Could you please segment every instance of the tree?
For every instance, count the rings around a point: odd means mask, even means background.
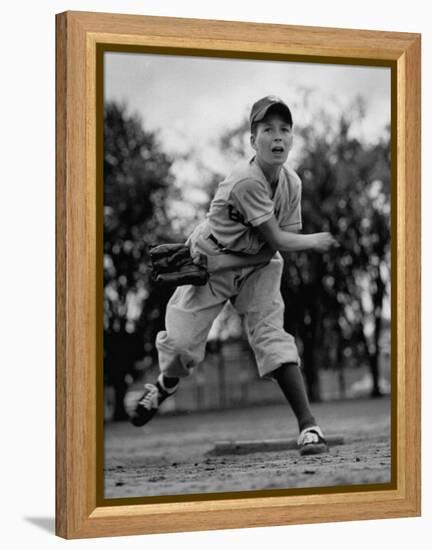
[[[389,290],[390,219],[389,196],[389,141],[386,133],[378,144],[366,145],[353,136],[350,131],[354,121],[342,113],[335,126],[322,123],[323,133],[317,134],[310,125],[299,132],[305,141],[305,154],[301,160],[297,170],[303,182],[303,215],[305,232],[329,231],[336,235],[340,248],[323,256],[311,253],[303,253],[286,261],[283,289],[287,303],[295,296],[297,324],[303,345],[304,368],[311,400],[318,400],[320,396],[318,370],[323,361],[328,360],[323,350],[328,339],[339,352],[335,356],[336,365],[342,361],[344,352],[354,353],[358,360],[364,359],[369,365],[373,381],[372,395],[380,396],[378,363],[384,299]]]
[[[166,211],[169,197],[175,193],[172,183],[173,177],[170,170],[172,161],[162,150],[155,133],[144,130],[142,120],[136,115],[128,115],[125,106],[114,103],[107,103],[105,108],[104,129],[104,358],[104,370],[106,383],[114,386],[116,395],[114,419],[126,418],[123,401],[127,386],[126,376],[134,373],[133,368],[136,360],[152,350],[145,347],[144,332],[149,331],[163,317],[164,303],[169,297],[160,295],[158,300],[152,299],[152,308],[144,307],[152,293],[149,274],[147,246],[155,242],[176,240]]]

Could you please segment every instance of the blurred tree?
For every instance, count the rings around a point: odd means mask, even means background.
[[[332,363],[340,370],[346,356],[354,356],[357,362],[365,361],[369,365],[373,382],[372,395],[379,396],[379,343],[381,335],[384,299],[390,284],[390,212],[389,197],[390,181],[389,142],[387,132],[377,144],[364,144],[350,134],[350,130],[356,119],[341,115],[335,126],[322,120],[323,133],[316,133],[311,125],[298,130],[304,141],[304,153],[297,170],[303,182],[303,224],[305,233],[329,231],[336,236],[340,247],[325,255],[306,253],[289,256],[286,261],[282,289],[287,305],[286,315],[291,316],[289,304],[293,303],[299,335],[303,344],[304,369],[311,400],[320,400],[318,368]]]
[[[163,323],[164,310],[169,296],[161,293],[152,293],[149,275],[147,245],[163,241],[168,242],[176,239],[167,213],[168,197],[175,197],[176,190],[172,184],[173,178],[170,170],[172,161],[162,150],[155,133],[143,129],[142,120],[136,115],[127,115],[126,106],[108,102],[105,107],[104,130],[104,360],[105,382],[115,388],[115,419],[126,418],[123,401],[127,386],[126,377],[134,373],[133,368],[137,358],[154,353],[154,335]]]

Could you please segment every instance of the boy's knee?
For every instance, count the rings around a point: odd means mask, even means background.
[[[270,342],[289,341],[294,343],[294,337],[290,334],[286,332],[283,326],[283,311],[276,306],[272,309],[271,309],[248,313],[246,328],[251,345],[265,345]]]
[[[156,340],[156,347],[159,349],[169,349],[172,354],[176,355],[180,355],[190,349],[192,343],[190,338],[188,334],[184,334],[168,335],[167,331],[163,331],[158,334]]]

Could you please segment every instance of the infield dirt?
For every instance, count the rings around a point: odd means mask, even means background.
[[[177,415],[158,415],[144,428],[136,428],[126,423],[109,423],[105,427],[105,499],[113,498],[212,493],[308,487],[325,487],[385,483],[390,482],[391,473],[390,399],[386,398],[327,402],[313,405],[314,412],[325,434],[343,436],[346,444],[330,448],[329,453],[310,457],[300,457],[297,451],[259,452],[242,455],[208,456],[216,441],[231,439],[236,440],[265,440],[297,437],[296,423],[287,405],[261,406],[252,408]]]

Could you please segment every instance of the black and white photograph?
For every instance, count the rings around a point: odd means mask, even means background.
[[[104,500],[196,495],[249,494],[308,491],[389,488],[394,475],[392,335],[391,240],[392,195],[391,150],[391,68],[383,66],[231,58],[105,50],[103,57],[103,414]]]
[[[341,0],[294,2],[241,2],[77,0],[39,3],[18,1],[4,4],[2,106],[2,347],[2,546],[7,549],[61,550],[79,540],[79,550],[178,550],[296,549],[402,550],[432,538],[432,341],[432,245],[432,185],[432,70],[432,21],[425,1],[350,4]],[[176,299],[211,292],[219,311],[178,322],[178,346],[171,364],[161,349],[177,335],[170,327]],[[262,330],[256,319],[270,312],[275,316],[267,337],[290,343],[290,352],[279,356],[281,344],[256,342]],[[235,178],[249,164],[263,173],[240,182]],[[273,261],[280,267],[273,280],[260,277]],[[316,234],[327,240],[323,250],[313,249]],[[220,281],[231,282],[236,290],[223,294]],[[250,215],[251,205],[265,216],[257,220]],[[268,191],[254,202],[254,191]],[[266,132],[275,132],[268,149]]]

